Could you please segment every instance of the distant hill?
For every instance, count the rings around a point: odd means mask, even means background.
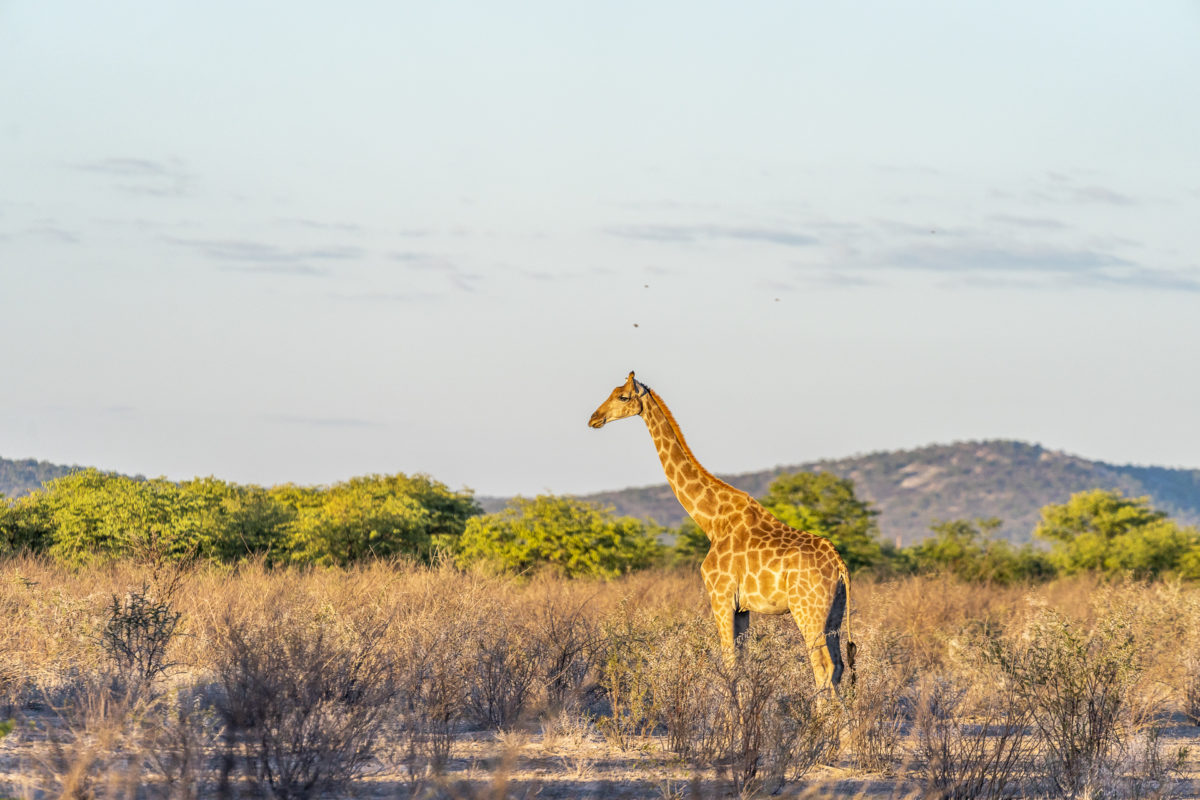
[[[1029,541],[1043,505],[1065,502],[1072,493],[1094,488],[1119,489],[1128,496],[1150,496],[1153,504],[1184,524],[1200,524],[1200,470],[1111,465],[1020,442],[997,440],[930,446],[912,450],[880,452],[842,459],[818,461],[749,473],[721,476],[723,480],[758,497],[763,495],[772,479],[787,472],[824,470],[853,480],[859,497],[870,501],[879,512],[878,522],[883,539],[911,544],[926,538],[933,521],[995,516],[1005,523],[997,534],[1014,542]],[[668,526],[677,526],[685,515],[666,484],[586,495],[583,499],[613,506],[620,514],[649,519]],[[493,498],[480,498],[486,510],[504,504]]]
[[[41,487],[42,483],[83,469],[79,466],[65,466],[32,459],[12,460],[0,457],[0,495],[12,498],[27,494]]]

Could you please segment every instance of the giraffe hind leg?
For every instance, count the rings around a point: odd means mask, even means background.
[[[822,691],[828,689],[837,690],[833,682],[834,663],[828,650],[821,624],[817,621],[801,628],[807,647],[817,689]]]

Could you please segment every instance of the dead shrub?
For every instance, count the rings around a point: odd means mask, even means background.
[[[927,792],[937,797],[958,799],[1012,797],[1024,761],[1032,751],[1034,742],[1029,729],[1031,710],[1008,685],[973,696],[962,679],[943,673],[925,679],[918,690],[915,720],[917,739],[916,753],[921,763],[921,771]]]
[[[150,800],[194,800],[213,786],[210,752],[217,735],[217,724],[201,693],[193,688],[156,695],[144,692],[138,694],[114,693],[112,675],[95,674],[77,684],[65,705],[55,708],[56,723],[45,726],[46,740],[25,771],[30,791],[66,798],[92,799],[138,797]]]
[[[540,642],[523,626],[508,617],[503,608],[496,607],[485,623],[474,627],[468,646],[469,656],[465,661],[467,680],[467,704],[474,717],[491,728],[504,729],[514,724],[525,710],[537,688],[543,660]]]
[[[859,636],[857,681],[852,685],[843,684],[845,724],[844,750],[857,768],[870,771],[889,772],[895,768],[904,723],[912,714],[911,688],[916,672],[908,639],[897,634],[876,629],[867,631]]]
[[[77,685],[65,705],[55,708],[58,724],[46,727],[47,745],[37,757],[28,777],[39,792],[73,800],[122,796],[143,782],[144,763],[141,758],[124,756],[140,752],[137,740],[137,712],[142,703],[127,697],[117,697],[110,690],[112,676],[93,676],[92,680]]]
[[[599,643],[600,663],[600,685],[608,704],[608,713],[597,720],[597,728],[611,744],[622,750],[628,750],[634,739],[647,735],[656,725],[653,705],[650,667],[655,641],[663,625],[644,613],[633,613],[623,602],[616,612],[608,615],[601,621]]]
[[[764,789],[775,791],[788,779],[797,779],[837,746],[838,715],[833,697],[816,692],[809,673],[809,660],[802,642],[792,647],[788,637],[761,627],[744,635],[734,661],[715,656],[711,662],[717,695],[714,709],[717,751],[708,755],[727,775],[733,790],[742,795]]]
[[[239,760],[246,778],[257,789],[279,798],[305,798],[342,789],[371,759],[384,723],[392,717],[391,705],[396,693],[394,668],[378,646],[387,627],[386,620],[362,629],[341,628],[289,616],[283,609],[267,607],[260,621],[225,618],[226,637],[217,654],[216,670],[219,687],[214,703],[226,730],[217,791],[226,798],[232,794],[231,773]]]
[[[461,719],[467,705],[467,681],[463,661],[463,643],[470,640],[474,622],[456,608],[439,605],[427,612],[411,616],[402,622],[393,650],[397,665],[398,706],[401,713],[401,763],[405,776],[415,792],[419,785],[432,774],[440,774],[448,761],[456,723]]]
[[[1018,643],[1000,647],[996,652],[997,661],[1037,731],[1044,754],[1045,788],[1060,796],[1100,795],[1113,781],[1117,763],[1124,757],[1123,740],[1133,729],[1129,715],[1131,690],[1143,670],[1138,643],[1125,620],[1118,612],[1102,617],[1090,631],[1056,612],[1047,610],[1032,619]]]
[[[1179,648],[1177,663],[1178,671],[1176,681],[1173,681],[1179,692],[1182,711],[1193,724],[1200,725],[1200,604],[1193,598],[1189,598],[1190,602],[1185,605],[1180,617],[1187,630],[1183,635],[1176,637]]]
[[[837,747],[841,709],[833,698],[817,691],[812,681],[807,653],[801,641],[768,626],[757,626],[742,638],[735,660],[726,660],[710,632],[706,638],[699,619],[663,639],[659,668],[654,671],[655,707],[666,720],[672,749],[688,758],[698,770],[714,765],[736,792],[743,795],[763,788],[777,790],[786,780],[797,780]]]
[[[538,641],[547,705],[550,711],[578,708],[582,703],[595,672],[598,635],[596,625],[588,613],[588,604],[591,598],[572,599],[563,591],[552,586],[541,586],[537,600],[526,601],[533,605],[530,624],[532,636]]]
[[[1191,654],[1185,661],[1183,667],[1184,671],[1182,688],[1183,702],[1183,709],[1188,718],[1196,725],[1200,725],[1200,657]]]
[[[770,779],[768,785],[800,780],[815,766],[834,756],[840,745],[840,731],[845,710],[828,693],[817,691],[811,682],[805,686],[785,688],[775,699],[768,722]]]
[[[714,749],[704,738],[713,730],[706,717],[712,705],[716,700],[711,682],[714,637],[710,620],[693,617],[663,630],[655,640],[647,656],[647,685],[652,705],[652,717],[664,725],[668,749],[681,757],[691,758]]]
[[[212,789],[215,776],[211,754],[218,744],[220,725],[215,712],[202,691],[193,687],[167,693],[155,705],[145,733],[144,748],[147,755],[147,772],[154,777],[158,792],[148,795],[161,797],[165,800],[191,800],[206,796]]]

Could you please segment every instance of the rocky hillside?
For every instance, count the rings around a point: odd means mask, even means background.
[[[721,476],[724,480],[758,497],[764,494],[770,481],[780,474],[805,470],[827,470],[854,481],[859,496],[870,501],[880,513],[878,520],[883,539],[910,544],[925,539],[934,520],[998,516],[1004,523],[999,535],[1016,542],[1029,541],[1042,505],[1064,502],[1072,493],[1094,488],[1118,489],[1130,496],[1150,495],[1153,504],[1186,524],[1200,524],[1200,470],[1123,466],[1089,460],[1017,441],[983,441],[930,446],[913,450],[881,452],[848,458],[813,462],[742,474]],[[665,483],[658,485],[590,495],[584,498],[612,506],[620,513],[654,520],[675,527],[685,515]]]

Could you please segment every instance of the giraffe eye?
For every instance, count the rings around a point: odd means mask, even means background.
[[[621,395],[618,399],[626,403],[629,399],[629,397],[625,395]]]

